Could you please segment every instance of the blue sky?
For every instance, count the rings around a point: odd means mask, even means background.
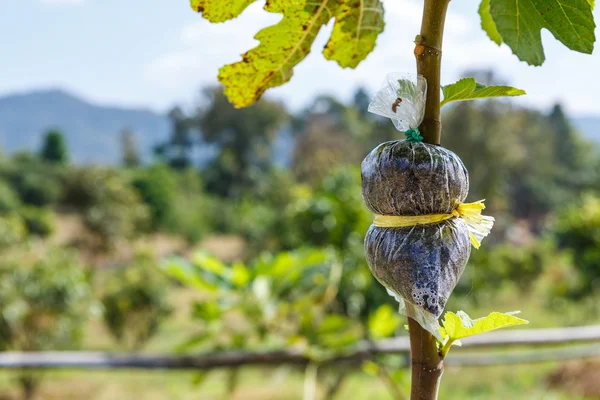
[[[211,25],[190,9],[187,0],[148,0],[144,1],[112,0],[4,0],[0,28],[0,95],[40,88],[64,88],[97,103],[149,107],[162,112],[176,103],[189,104],[196,99],[201,86],[215,84],[218,66],[238,60],[241,53],[256,45],[253,36],[260,28],[279,21],[280,16],[264,12],[261,8],[264,2],[258,2],[249,7],[240,18],[223,24]],[[528,95],[517,101],[540,108],[545,108],[560,100],[571,113],[578,115],[600,114],[600,50],[590,56],[569,51],[545,30],[543,34],[547,60],[543,67],[530,67],[516,59],[506,46],[499,47],[490,41],[480,29],[476,1],[451,1],[444,46],[443,83],[452,83],[467,68],[494,68],[506,83],[527,90]],[[375,91],[380,86],[388,72],[414,72],[413,39],[419,28],[422,0],[385,0],[387,30],[379,37],[375,51],[355,70],[344,70],[321,56],[321,49],[327,40],[331,25],[321,31],[308,58],[295,69],[295,75],[287,85],[267,92],[270,96],[283,99],[293,108],[300,107],[316,94],[331,93],[347,99],[359,84]],[[598,7],[594,16],[600,22]]]

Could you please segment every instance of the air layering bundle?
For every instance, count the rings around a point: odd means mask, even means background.
[[[492,217],[482,216],[483,202],[464,204],[469,188],[467,169],[457,155],[442,147],[423,143],[418,128],[422,121],[425,105],[426,81],[421,75],[415,79],[390,73],[385,85],[375,96],[369,107],[369,111],[392,119],[397,129],[404,132],[407,139],[382,143],[365,158],[362,164],[362,186],[363,198],[367,206],[376,215],[365,239],[366,257],[372,273],[400,303],[400,312],[412,318],[441,340],[438,320],[450,295],[463,272],[470,255],[471,245],[478,248],[482,239],[489,233],[494,221]]]

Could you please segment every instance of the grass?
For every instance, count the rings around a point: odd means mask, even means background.
[[[44,373],[44,379],[36,400],[129,400],[138,398],[146,400],[193,400],[197,399],[208,400],[301,400],[303,389],[303,371],[286,367],[263,369],[249,367],[240,369],[237,389],[231,394],[227,393],[228,371],[222,369],[202,375],[191,372],[164,371],[51,371]],[[555,363],[510,366],[447,368],[443,378],[440,398],[444,400],[504,400],[508,399],[545,400],[582,400],[583,397],[549,388],[547,377],[561,366]],[[523,317],[532,320],[531,327],[559,326],[567,324],[582,324],[598,322],[598,316],[583,306],[572,307],[569,311],[558,311],[546,306],[534,297],[518,299],[511,292],[494,298],[494,310],[508,311],[519,308],[523,310]],[[198,294],[192,290],[177,288],[171,292],[171,302],[174,306],[175,312],[148,345],[147,352],[171,352],[177,344],[182,343],[194,331],[196,324],[189,316],[190,306]],[[360,371],[358,367],[348,373],[335,400],[395,400],[383,381]],[[95,350],[119,350],[99,321],[93,321],[88,325],[84,348]],[[13,371],[0,371],[0,400],[18,399],[17,373]],[[492,309],[487,306],[475,306],[468,304],[468,297],[457,297],[451,305],[451,310],[463,308],[474,317],[485,315]],[[320,369],[320,381],[333,371]],[[408,370],[403,377],[408,382]],[[407,382],[403,390],[408,391]],[[202,378],[202,384],[195,383]]]
[[[231,396],[227,389],[227,371],[212,371],[200,385],[193,384],[198,374],[187,372],[93,371],[89,372],[55,371],[47,373],[37,398],[47,400],[130,400],[136,398],[147,400],[190,400],[194,399],[211,400],[229,399],[234,400],[302,400],[302,372],[283,368],[268,370],[246,368],[241,370],[240,383]],[[546,383],[546,376],[556,368],[555,364],[491,367],[482,370],[473,368],[448,368],[444,375],[440,397],[445,400],[504,400],[508,399],[547,400],[583,400],[584,398],[550,389]],[[395,400],[380,380],[361,373],[355,372],[349,374],[335,400],[347,399]],[[14,384],[15,374],[3,371],[0,375],[0,400],[16,398],[18,392]]]

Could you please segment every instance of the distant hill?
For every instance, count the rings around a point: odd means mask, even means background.
[[[0,97],[0,150],[10,153],[22,149],[37,151],[40,147],[42,135],[49,129],[56,128],[64,133],[74,162],[79,163],[118,163],[120,159],[120,131],[126,127],[135,132],[138,148],[144,160],[150,160],[152,156],[152,149],[158,143],[166,140],[169,134],[169,122],[166,116],[150,110],[96,105],[62,90],[40,90],[27,93],[16,94]],[[584,137],[600,144],[600,116],[587,116],[572,119],[573,123]],[[275,161],[281,165],[289,164],[290,150],[293,140],[289,137],[289,132],[283,132],[275,142],[274,151]],[[197,150],[196,158],[201,161],[209,158],[215,152],[208,145]]]
[[[40,148],[41,138],[48,129],[56,128],[64,133],[74,162],[79,163],[116,163],[120,161],[120,132],[125,126],[135,133],[139,152],[146,161],[151,157],[153,145],[168,138],[169,122],[167,117],[149,110],[95,105],[62,90],[46,90],[0,97],[0,148],[7,153],[22,149],[36,151]]]
[[[573,119],[574,124],[584,137],[595,142],[595,143],[600,144],[600,116],[589,116],[587,117],[581,117]]]

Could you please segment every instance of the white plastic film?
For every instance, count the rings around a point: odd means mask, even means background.
[[[420,75],[395,73],[390,73],[387,76],[383,86],[380,90],[376,92],[368,108],[369,112],[391,119],[397,129],[402,132],[418,128],[423,120],[425,108],[427,87],[426,79]]]

